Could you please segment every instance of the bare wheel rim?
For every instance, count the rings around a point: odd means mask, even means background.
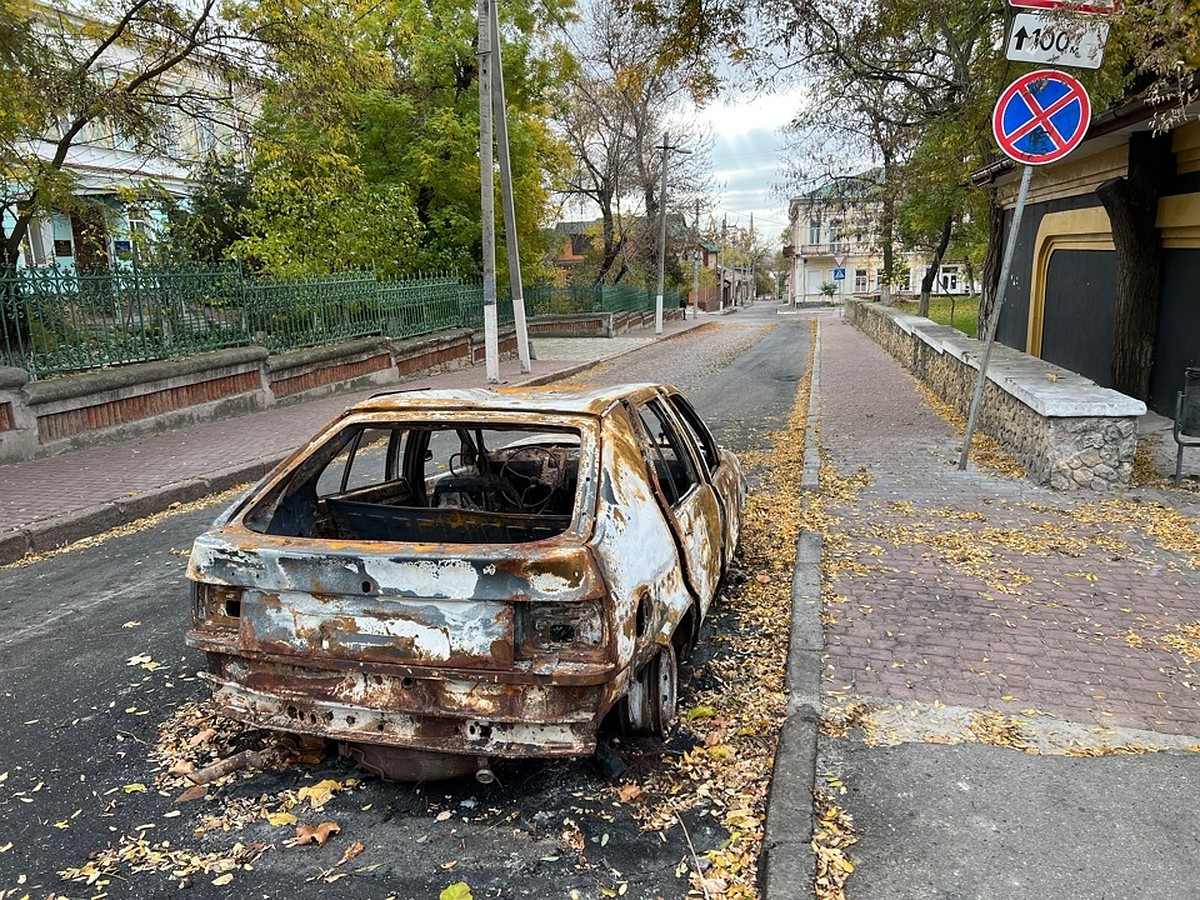
[[[674,647],[669,643],[661,647],[652,665],[655,669],[653,697],[654,710],[653,730],[660,735],[665,735],[667,727],[675,715],[678,701],[678,672],[677,659]]]

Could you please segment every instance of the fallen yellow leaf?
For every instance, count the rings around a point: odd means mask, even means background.
[[[331,835],[340,832],[340,826],[331,821],[326,821],[314,826],[308,825],[307,823],[299,825],[297,829],[296,843],[300,845],[315,843],[319,846],[324,846]]]

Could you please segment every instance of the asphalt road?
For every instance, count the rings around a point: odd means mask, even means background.
[[[186,714],[207,692],[197,675],[203,658],[182,645],[191,614],[184,574],[189,544],[219,510],[212,505],[168,517],[149,528],[22,566],[0,568],[0,899],[45,896],[150,898],[177,894],[182,885],[190,897],[434,898],[455,881],[468,883],[474,897],[683,897],[687,892],[688,837],[699,855],[725,840],[724,830],[700,810],[683,816],[687,827],[647,833],[593,760],[499,764],[499,783],[487,787],[465,779],[424,785],[386,783],[333,755],[318,763],[246,773],[206,798],[176,804],[179,789],[163,789],[157,752],[195,736]],[[791,408],[808,353],[809,329],[802,317],[776,317],[771,306],[738,313],[719,325],[627,355],[585,376],[591,382],[670,381],[683,388],[723,442],[737,450],[760,449]],[[341,789],[318,811],[303,803],[291,811],[303,822],[335,821],[341,830],[323,846],[285,846],[294,829],[272,826],[259,812],[279,810],[282,795],[330,779]],[[219,858],[258,842],[271,848],[225,883],[214,871],[182,875],[207,853]],[[683,752],[687,744],[674,738],[665,745],[621,745],[621,756],[635,775],[655,770],[662,754]],[[118,847],[127,858],[92,885],[62,879],[60,871],[86,866],[92,853]],[[692,677],[702,677],[705,650],[700,648]],[[359,855],[338,864],[354,842],[362,842]],[[680,687],[685,705],[690,687],[686,676]],[[138,863],[159,865],[154,871],[135,871]],[[706,627],[720,627],[720,609]]]

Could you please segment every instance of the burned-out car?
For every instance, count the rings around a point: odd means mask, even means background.
[[[491,758],[576,756],[593,753],[601,721],[610,714],[632,733],[662,733],[676,707],[677,657],[691,648],[738,543],[746,485],[737,457],[719,445],[687,400],[672,388],[642,383],[589,391],[418,390],[381,393],[352,407],[278,467],[195,541],[189,563],[195,620],[186,642],[205,652],[213,695],[224,714],[257,727],[333,738],[364,765],[394,778],[420,780],[474,772],[486,781]]]

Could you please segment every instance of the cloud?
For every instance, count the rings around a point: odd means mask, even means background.
[[[805,92],[796,90],[784,93],[731,98],[698,111],[698,116],[707,123],[713,136],[712,158],[718,217],[728,216],[730,223],[746,227],[753,213],[756,228],[770,234],[787,226],[787,203],[777,195],[778,186],[784,181],[783,167],[786,160],[786,140],[782,130],[805,102]]]

